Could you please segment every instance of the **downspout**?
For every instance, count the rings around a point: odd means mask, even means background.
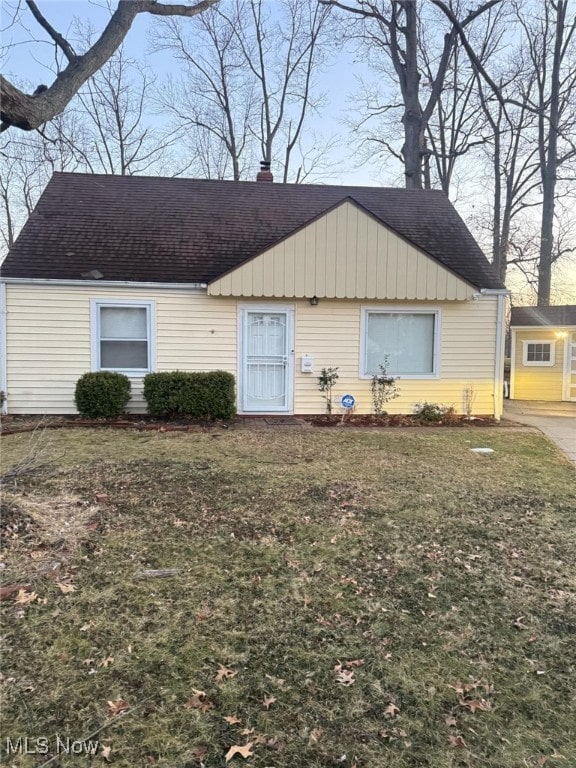
[[[499,293],[497,296],[497,318],[495,360],[494,381],[494,417],[498,422],[502,416],[503,408],[503,383],[505,343],[504,314],[506,295]]]
[[[0,412],[3,416],[8,413],[7,376],[7,316],[6,293],[6,284],[0,281],[0,390],[3,394],[3,401],[0,407]]]

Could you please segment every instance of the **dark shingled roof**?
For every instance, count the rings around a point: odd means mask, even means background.
[[[565,326],[576,325],[576,305],[556,305],[558,306],[538,307],[515,307],[511,309],[511,326]]]
[[[269,247],[347,198],[351,198],[376,218],[477,288],[503,288],[466,226],[444,194],[438,191],[415,191],[392,188],[281,184],[151,177],[132,177],[55,173],[2,266],[3,277],[58,279],[78,279],[92,270],[100,270],[104,280],[155,282],[209,282]]]

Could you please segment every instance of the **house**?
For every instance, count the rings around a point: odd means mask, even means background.
[[[514,307],[511,311],[511,349],[510,398],[520,400],[563,401],[576,401],[576,305],[541,307]]]
[[[226,369],[236,376],[240,414],[311,414],[324,412],[317,379],[323,366],[339,368],[335,398],[352,393],[359,413],[372,411],[371,378],[386,360],[388,372],[399,378],[400,397],[390,404],[390,412],[410,412],[419,400],[452,405],[459,412],[500,415],[502,408],[504,317],[507,292],[446,196],[442,192],[383,188],[274,184],[270,172],[263,170],[255,182],[91,175],[55,173],[2,266],[3,342],[2,388],[7,394],[10,414],[73,414],[75,383],[83,372],[106,369],[125,372],[133,381],[132,411],[143,411],[142,378],[149,371]]]

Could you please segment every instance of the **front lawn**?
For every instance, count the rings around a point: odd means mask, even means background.
[[[4,493],[2,585],[26,584],[3,601],[2,758],[9,766],[36,767],[61,754],[50,766],[106,765],[167,768],[242,766],[249,768],[422,768],[566,768],[576,765],[576,487],[573,468],[539,435],[514,430],[465,428],[453,431],[223,431],[184,434],[67,430],[2,438],[4,470],[29,453],[31,441],[48,444],[40,458],[56,464],[49,473],[26,477]],[[96,757],[62,753],[87,738],[100,742]],[[175,569],[168,577],[145,575],[151,569]],[[471,447],[493,447],[493,455],[472,454]]]

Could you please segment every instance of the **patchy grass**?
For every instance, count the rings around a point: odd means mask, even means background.
[[[98,731],[98,764],[163,767],[224,766],[229,747],[252,744],[246,759],[238,752],[229,763],[257,768],[317,768],[329,766],[407,768],[576,766],[576,578],[576,495],[573,469],[540,435],[502,430],[461,429],[456,432],[360,431],[220,432],[181,434],[57,431],[48,438],[59,468],[46,476],[24,478],[7,492],[3,584],[28,583],[31,591],[4,601],[3,738],[48,738],[49,755],[5,755],[7,764],[24,768],[39,765],[56,752],[56,737],[80,740]],[[3,439],[3,460],[8,467],[29,453],[28,434]],[[164,579],[139,576],[143,569],[178,568],[177,575]],[[86,756],[64,755],[50,765],[87,765]],[[495,448],[491,456],[477,456],[467,449],[479,446]]]

